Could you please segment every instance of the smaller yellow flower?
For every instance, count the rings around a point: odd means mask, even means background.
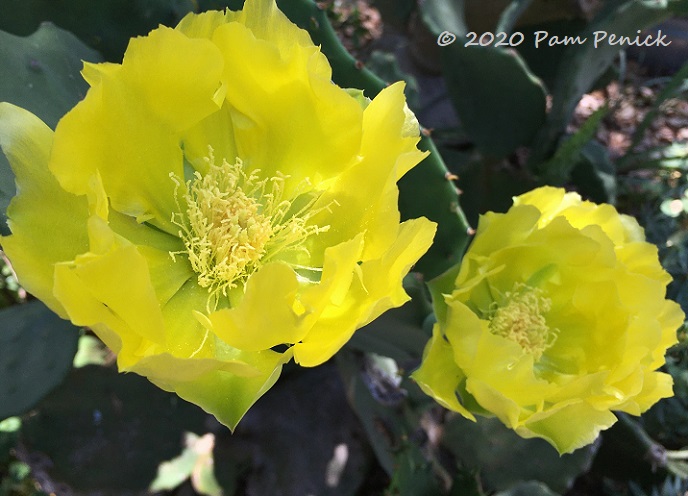
[[[619,214],[613,206],[582,201],[579,195],[544,186],[514,199],[514,205],[506,214],[488,213],[481,217],[476,235],[458,270],[451,271],[431,283],[438,320],[420,368],[412,375],[424,391],[444,406],[475,421],[475,414],[496,417],[524,438],[541,437],[565,454],[594,441],[598,434],[616,421],[613,411],[639,415],[659,400],[672,395],[672,377],[656,370],[664,364],[665,350],[676,342],[676,329],[683,323],[684,315],[677,303],[665,299],[666,286],[672,280],[659,264],[656,247],[644,241],[644,231],[632,217]]]

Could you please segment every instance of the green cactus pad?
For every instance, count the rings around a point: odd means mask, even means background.
[[[507,490],[515,484],[532,480],[542,481],[555,490],[563,492],[569,489],[575,478],[589,468],[596,450],[595,445],[579,449],[572,453],[560,456],[548,443],[541,439],[523,439],[494,418],[480,418],[476,423],[458,416],[446,424],[442,442],[445,446],[464,466],[479,470],[482,478],[488,487],[494,490]],[[513,494],[540,494],[535,492],[504,492],[505,496]],[[525,465],[522,460],[529,460]]]
[[[194,9],[196,0],[100,0],[96,2],[89,0],[72,0],[65,2],[50,0],[0,0],[0,29],[20,35],[31,34],[43,21],[49,21],[73,33],[90,46],[100,51],[109,61],[120,61],[130,38],[148,33],[160,24],[174,25],[188,12]]]
[[[53,480],[68,484],[73,489],[80,492],[97,492],[103,496],[123,494],[128,491],[144,491],[155,478],[159,464],[178,455],[181,450],[183,433],[187,431],[203,433],[206,416],[200,409],[152,385],[145,379],[134,374],[118,374],[115,369],[92,365],[88,365],[72,371],[62,386],[46,397],[35,414],[24,418],[22,433],[24,442],[29,451],[38,451],[48,456],[52,463],[48,472]]]
[[[72,365],[72,361],[76,351],[79,332],[72,324],[59,318],[40,302],[35,301],[30,303],[13,306],[0,311],[0,378],[0,419],[22,414],[31,408],[44,396],[55,387],[62,382]]]
[[[371,456],[360,425],[347,403],[340,379],[334,366],[326,364],[316,368],[299,370],[285,376],[252,407],[232,435],[228,430],[216,437],[214,453],[215,476],[226,494],[286,495],[352,496],[365,493],[360,490],[371,465]],[[243,486],[244,490],[238,490],[236,486]]]
[[[542,81],[533,74],[517,52],[494,47],[466,46],[460,40],[441,49],[445,77],[452,102],[466,131],[484,155],[500,158],[512,152],[520,145],[529,145],[540,128],[544,124],[546,115],[546,92]]]

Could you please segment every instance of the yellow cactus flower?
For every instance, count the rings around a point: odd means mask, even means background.
[[[424,218],[400,222],[397,181],[427,155],[417,149],[419,125],[405,104],[402,84],[391,85],[371,101],[331,83],[331,65],[306,33],[288,20],[272,0],[247,0],[243,10],[187,15],[175,29],[162,27],[131,41],[121,64],[85,64],[83,75],[91,86],[86,96],[59,123],[54,133],[34,115],[8,104],[0,104],[0,142],[16,175],[18,193],[7,210],[12,234],[1,241],[23,285],[58,314],[79,326],[88,326],[117,354],[119,369],[144,375],[156,385],[204,408],[233,429],[251,405],[277,380],[283,364],[293,357],[301,366],[317,366],[332,357],[357,329],[408,300],[401,280],[432,243],[436,225]]]
[[[645,241],[643,230],[633,218],[619,213],[610,205],[582,201],[579,195],[550,187],[542,187],[515,198],[513,207],[504,215],[490,212],[481,217],[475,237],[459,268],[431,283],[438,321],[424,355],[421,367],[412,375],[424,391],[444,406],[474,420],[474,414],[495,416],[524,438],[541,437],[565,454],[594,441],[598,434],[616,421],[613,411],[639,415],[662,398],[672,396],[672,378],[656,370],[664,364],[665,350],[676,342],[676,329],[683,323],[684,315],[677,303],[665,299],[666,286],[672,280],[659,264],[656,247]]]

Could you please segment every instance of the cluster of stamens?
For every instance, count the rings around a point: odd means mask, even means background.
[[[328,226],[321,227],[307,222],[316,212],[312,207],[319,196],[307,192],[302,194],[311,195],[298,201],[300,207],[295,207],[295,200],[299,195],[298,191],[292,198],[285,198],[285,182],[289,177],[278,172],[275,176],[261,179],[257,169],[247,173],[241,160],[237,158],[232,165],[225,160],[216,166],[212,151],[207,159],[208,171],[204,175],[197,171],[192,179],[183,184],[173,173],[169,175],[177,185],[177,190],[184,187],[178,206],[179,212],[172,215],[172,222],[180,228],[179,237],[183,240],[185,251],[171,253],[173,258],[178,255],[186,255],[198,278],[198,284],[207,289],[216,299],[221,294],[226,296],[228,290],[244,283],[249,276],[267,262],[288,251],[308,251],[304,243],[309,236],[328,230]]]
[[[504,294],[502,302],[493,302],[488,316],[490,321],[489,328],[492,333],[509,339],[520,345],[524,352],[532,354],[535,360],[539,360],[544,352],[553,345],[556,340],[558,331],[549,327],[544,316],[551,308],[551,299],[545,297],[541,289],[527,286],[523,284],[517,284],[513,291],[509,291]]]

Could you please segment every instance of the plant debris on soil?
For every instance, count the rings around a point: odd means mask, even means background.
[[[647,114],[653,110],[655,102],[659,94],[669,81],[669,77],[658,78],[647,75],[642,67],[632,62],[628,66],[624,82],[612,81],[603,88],[584,95],[578,103],[570,130],[576,130],[595,111],[605,105],[609,106],[610,111],[603,120],[596,134],[596,139],[608,148],[611,160],[616,159],[631,151],[640,152],[677,142],[688,143],[688,101],[684,98],[669,98],[659,106],[657,114],[635,148],[630,150],[636,130]]]
[[[328,17],[344,46],[353,56],[360,58],[360,51],[367,46],[374,40],[382,37],[383,25],[379,11],[363,0],[328,0],[318,4],[327,11]]]

